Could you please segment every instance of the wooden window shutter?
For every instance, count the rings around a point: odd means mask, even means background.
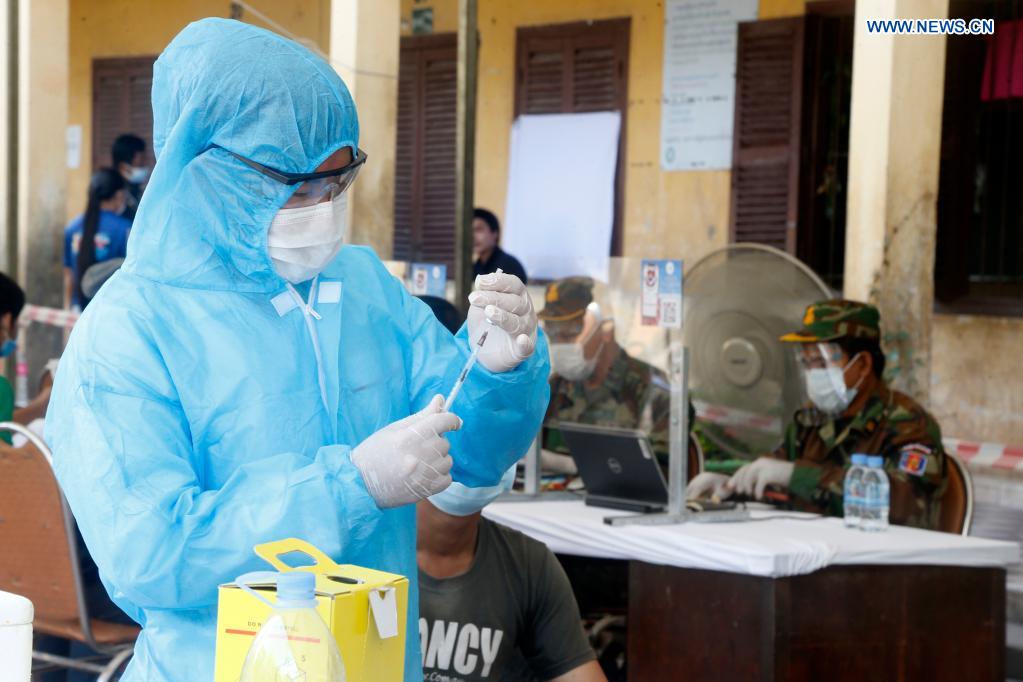
[[[631,19],[614,19],[604,21],[584,22],[517,29],[517,68],[515,114],[581,113],[603,111],[619,111],[621,115],[621,128],[616,179],[615,216],[611,249],[612,255],[621,255],[622,234],[628,86],[627,79]]]
[[[152,143],[153,118],[151,104],[152,74],[155,55],[135,58],[95,59],[93,63],[92,162],[93,170],[111,165],[111,146],[119,135],[129,133],[139,136],[146,142],[146,164],[151,166],[154,162]]]
[[[402,38],[399,69],[395,190],[394,259],[416,261],[447,264],[450,272],[454,268],[456,175],[457,38],[452,34]]]
[[[763,243],[794,254],[796,249],[799,198],[800,132],[802,101],[804,18],[797,17],[739,23],[738,38],[731,188],[730,233],[731,241]]]

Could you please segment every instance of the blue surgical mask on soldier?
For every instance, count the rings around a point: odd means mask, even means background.
[[[853,387],[846,387],[844,377],[845,371],[856,361],[855,356],[844,367],[830,364],[823,368],[813,368],[805,370],[805,383],[808,396],[811,402],[821,411],[828,414],[838,414],[846,409],[855,397],[858,391],[858,385]],[[822,347],[822,353],[826,352]]]
[[[322,271],[337,255],[345,239],[347,215],[347,191],[329,201],[304,207],[280,209],[270,225],[268,236],[268,250],[276,272],[286,280],[294,284],[310,280]]]
[[[0,345],[0,358],[4,358],[9,356],[13,354],[16,350],[17,346],[17,342],[12,339],[8,339],[1,344]]]

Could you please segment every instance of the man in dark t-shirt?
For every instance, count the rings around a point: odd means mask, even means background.
[[[479,510],[500,493],[501,485],[486,489],[466,488],[455,482],[450,489],[418,504],[417,515],[421,647],[425,682],[535,681],[576,682],[607,682],[584,633],[571,585],[555,556],[544,545],[513,530],[482,518]]]
[[[474,277],[495,272],[499,269],[505,273],[515,275],[524,283],[528,283],[526,272],[520,262],[513,256],[502,250],[499,245],[500,237],[500,223],[496,215],[487,209],[476,208],[474,212],[473,228],[474,246]]]

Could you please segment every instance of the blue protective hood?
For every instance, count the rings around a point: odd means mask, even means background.
[[[153,80],[154,144],[157,163],[135,219],[124,271],[174,286],[244,292],[272,292],[283,286],[267,254],[266,235],[272,218],[294,189],[266,177],[229,155],[225,149],[285,172],[311,172],[340,147],[357,147],[359,130],[355,105],[344,83],[328,64],[307,49],[275,34],[231,19],[203,19],[183,29],[155,63]]]

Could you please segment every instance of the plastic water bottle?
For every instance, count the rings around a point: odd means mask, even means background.
[[[6,592],[0,591],[0,661],[3,665],[3,679],[10,682],[29,682],[32,662],[32,625],[34,614],[32,602],[24,597]]]
[[[870,456],[868,460],[868,466],[863,475],[864,500],[861,524],[861,528],[866,531],[877,532],[887,530],[889,525],[890,486],[888,477],[883,468],[883,458],[879,456]]]
[[[844,481],[843,505],[844,509],[844,525],[851,528],[860,526],[862,517],[864,497],[863,482],[863,476],[866,468],[868,456],[864,454],[855,454],[851,457],[852,465],[847,472]]]
[[[345,682],[344,666],[333,635],[316,611],[315,588],[315,577],[312,573],[297,571],[280,574],[277,581],[277,601],[273,606],[273,611],[256,635],[246,657],[239,682]]]

